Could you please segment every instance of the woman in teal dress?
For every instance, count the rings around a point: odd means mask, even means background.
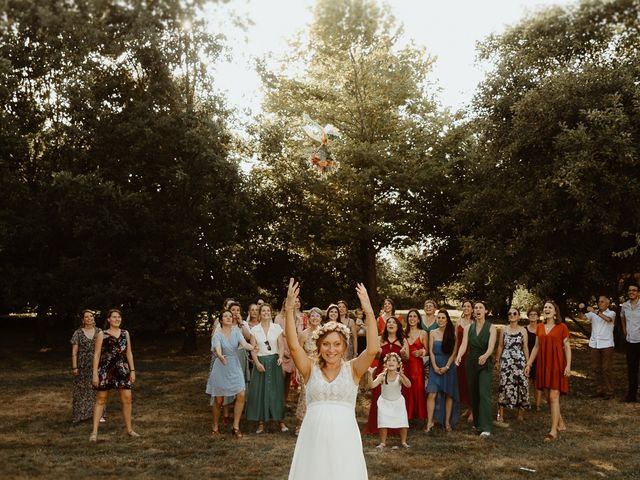
[[[469,347],[466,366],[468,386],[471,399],[474,425],[482,437],[490,436],[492,429],[492,405],[491,392],[493,365],[493,360],[492,356],[496,341],[496,327],[486,320],[487,308],[484,302],[475,302],[474,307],[474,317],[475,321],[464,329],[464,336],[456,360],[456,365],[460,364],[462,357]]]

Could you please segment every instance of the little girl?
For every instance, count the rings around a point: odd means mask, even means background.
[[[377,421],[380,438],[380,443],[376,448],[385,448],[388,429],[393,428],[400,430],[400,435],[401,445],[406,448],[410,448],[407,442],[408,426],[408,417],[404,398],[401,393],[401,385],[407,388],[411,388],[411,382],[407,376],[403,373],[401,357],[396,353],[392,352],[386,355],[384,362],[384,370],[372,381],[370,386],[372,389],[381,384],[381,393],[377,403],[378,408]]]

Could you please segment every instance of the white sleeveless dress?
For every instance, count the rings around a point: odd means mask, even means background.
[[[355,405],[358,387],[353,381],[351,362],[343,362],[340,372],[332,382],[327,382],[318,366],[314,361],[309,379],[305,385],[306,393],[307,411],[300,429],[289,475],[289,480],[364,480],[368,478],[361,437],[355,415]]]
[[[398,374],[395,379],[386,383],[382,383],[381,388],[381,394],[377,401],[378,413],[377,424],[378,428],[409,428],[407,411],[404,397],[402,396],[400,378]]]

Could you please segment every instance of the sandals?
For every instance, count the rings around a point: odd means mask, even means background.
[[[239,428],[232,428],[232,434],[236,439],[240,439],[244,436],[243,435],[240,431]]]
[[[89,441],[92,442],[97,442],[97,434],[94,434],[92,433],[89,438]]]
[[[265,433],[265,428],[263,423],[260,423],[258,427],[258,428],[255,433],[260,435]]]
[[[213,429],[211,433],[214,438],[219,437],[221,435],[219,431],[220,430],[214,429]]]
[[[386,444],[385,443],[381,443],[376,446],[376,449],[382,449],[386,448]]]
[[[558,440],[558,435],[559,434],[553,435],[550,433],[549,433],[544,436],[544,440],[542,440],[546,443],[550,442],[554,442]]]
[[[424,429],[423,430],[424,433],[430,433],[434,425],[432,424],[428,425],[425,425]]]
[[[141,436],[136,432],[132,430],[131,430],[127,432],[127,435],[132,438],[136,438]]]
[[[284,423],[280,423],[280,429],[282,433],[284,433],[289,432],[289,428]]]
[[[451,425],[445,425],[445,431],[447,432],[451,432],[452,430],[452,429]]]
[[[410,448],[410,445],[409,444],[405,442],[406,443],[402,443],[401,446],[406,449]]]

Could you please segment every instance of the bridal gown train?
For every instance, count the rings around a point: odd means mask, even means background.
[[[355,415],[355,408],[358,386],[353,380],[351,362],[343,362],[338,376],[330,383],[326,380],[317,364],[313,364],[310,376],[305,388],[306,392],[307,410],[298,436],[288,480],[325,480],[329,479],[342,480],[363,480],[368,478],[365,460],[363,454],[361,437]]]

